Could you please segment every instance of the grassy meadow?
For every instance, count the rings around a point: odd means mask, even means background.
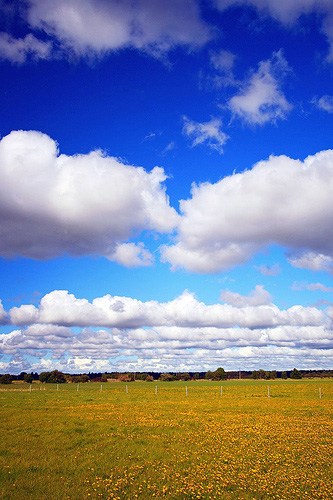
[[[122,500],[147,499],[254,499],[303,500],[332,499],[332,418],[333,380],[310,380],[241,381],[211,382],[139,382],[127,384],[128,394],[124,383],[108,383],[103,385],[92,383],[78,385],[70,384],[54,385],[33,383],[31,393],[27,384],[21,383],[0,387],[0,498],[6,500],[118,499]],[[319,400],[319,387],[323,396]]]

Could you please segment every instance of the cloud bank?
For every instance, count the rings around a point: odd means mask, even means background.
[[[270,294],[261,286],[257,286],[247,297],[230,293],[224,296],[230,303],[207,305],[199,301],[187,291],[170,302],[160,303],[154,301],[142,302],[129,297],[113,297],[109,295],[89,301],[77,298],[68,292],[55,290],[42,298],[38,307],[26,304],[9,311],[10,321],[20,327],[9,333],[0,335],[0,352],[8,361],[1,361],[0,370],[6,368],[14,372],[23,368],[41,371],[56,367],[68,371],[155,370],[194,371],[210,369],[221,364],[228,369],[234,369],[240,362],[243,368],[252,369],[265,366],[270,368],[315,367],[329,367],[332,359],[332,308],[327,308],[327,314],[316,308],[296,305],[286,310],[281,310],[272,303]]]
[[[90,302],[85,299],[79,299],[64,290],[56,290],[46,295],[41,299],[39,307],[32,305],[22,305],[18,307],[13,307],[9,312],[12,324],[23,325],[38,323],[67,326],[133,328],[153,326],[200,327],[217,327],[221,328],[232,327],[261,328],[282,325],[321,325],[324,319],[324,314],[319,309],[300,306],[294,306],[286,310],[281,310],[270,302],[271,296],[262,286],[257,286],[248,298],[235,293],[223,292],[221,299],[230,303],[207,305],[197,300],[194,295],[186,291],[181,295],[172,301],[164,303],[153,301],[143,302],[133,298],[105,295]]]

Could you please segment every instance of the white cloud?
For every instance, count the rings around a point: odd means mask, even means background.
[[[311,283],[306,285],[306,288],[311,291],[318,291],[329,292],[333,292],[333,287],[328,287],[321,283]]]
[[[177,220],[177,214],[169,205],[163,184],[166,178],[162,168],[156,167],[149,173],[142,168],[123,164],[118,159],[107,156],[98,151],[76,156],[58,155],[56,143],[46,135],[32,131],[14,131],[0,141],[0,237],[0,255],[7,257],[18,255],[34,258],[49,258],[66,253],[73,255],[87,255],[98,254],[128,265],[146,265],[151,262],[151,257],[141,244],[122,246],[133,234],[137,235],[144,230],[152,230],[160,233],[171,232]]]
[[[207,183],[192,186],[192,198],[180,201],[181,218],[179,222],[177,239],[174,245],[161,247],[162,259],[171,263],[173,269],[181,267],[190,271],[205,273],[217,272],[245,262],[251,258],[255,252],[264,247],[273,244],[281,245],[294,252],[303,251],[311,252],[301,257],[291,257],[289,262],[300,267],[330,270],[332,265],[333,231],[332,225],[333,209],[333,151],[328,150],[306,158],[303,162],[291,159],[285,156],[272,157],[255,165],[251,170],[224,178],[215,184]]]
[[[1,299],[0,302],[0,324],[3,324],[7,322],[8,316],[7,312],[4,310],[3,305]]]
[[[9,312],[12,324],[23,325],[38,323],[43,324],[90,327],[134,328],[164,326],[191,327],[214,327],[223,328],[234,327],[259,328],[283,325],[320,325],[324,317],[322,311],[311,307],[294,306],[286,310],[281,310],[275,305],[270,303],[271,296],[263,287],[259,286],[248,297],[244,297],[238,294],[230,292],[226,299],[232,304],[221,304],[207,305],[197,300],[194,295],[186,291],[180,296],[169,302],[161,303],[154,301],[143,302],[129,297],[122,297],[106,295],[95,299],[90,303],[87,299],[79,299],[64,290],[56,290],[46,295],[41,299],[39,307],[24,305],[12,308]]]
[[[280,50],[272,55],[272,58],[266,61],[261,61],[257,72],[253,73],[248,80],[244,83],[240,92],[229,100],[228,105],[233,114],[250,124],[257,124],[262,125],[268,122],[275,122],[279,119],[285,119],[292,107],[283,94],[281,88],[281,80],[289,69],[288,65]]]
[[[263,264],[257,267],[256,267],[262,275],[271,276],[276,276],[281,273],[281,269],[278,263],[277,263],[273,265],[272,266]]]
[[[208,122],[204,122],[202,123],[193,121],[184,116],[183,119],[184,123],[183,128],[183,133],[184,135],[193,139],[192,147],[199,145],[206,144],[210,148],[219,152],[220,154],[223,153],[223,147],[229,137],[222,130],[222,121],[217,118],[213,118]]]
[[[308,252],[304,252],[302,253],[297,253],[294,255],[290,255],[288,259],[289,263],[294,267],[306,269],[314,271],[323,271],[333,273],[333,256],[322,254],[324,253]]]
[[[226,72],[228,73],[233,69],[234,63],[236,56],[232,52],[225,50],[221,50],[220,52],[214,53],[211,54],[211,62],[216,70],[217,70],[223,73]]]
[[[70,328],[62,326],[45,324],[32,324],[23,330],[25,337],[47,337],[49,340],[49,337],[62,339],[71,337],[73,334]]]
[[[154,263],[154,259],[150,252],[145,248],[143,243],[135,244],[131,243],[118,244],[114,253],[109,256],[110,260],[114,260],[118,263],[127,267],[133,267],[150,266]]]
[[[267,305],[272,302],[272,297],[269,292],[265,289],[263,285],[256,285],[255,289],[250,292],[249,296],[244,296],[236,292],[232,292],[227,290],[222,291],[221,297],[221,301],[226,302],[236,307],[256,306]]]
[[[52,56],[52,46],[51,42],[45,42],[37,39],[34,35],[30,34],[27,35],[23,38],[16,39],[6,33],[2,32],[0,35],[0,59],[4,59],[16,63],[23,63],[29,58],[34,60],[47,59]]]
[[[254,245],[239,244],[214,241],[214,237],[212,233],[208,236],[213,240],[210,246],[208,240],[202,240],[199,234],[193,236],[190,234],[195,228],[190,229],[188,225],[185,233],[182,227],[186,225],[186,216],[185,214],[180,224],[180,233],[178,237],[178,242],[174,245],[161,245],[161,261],[171,263],[171,269],[174,271],[182,268],[191,272],[202,273],[214,273],[232,268],[247,261],[259,248]],[[202,218],[198,212],[198,218]],[[212,219],[211,223],[215,224]],[[196,228],[200,231],[201,228]]]
[[[161,154],[162,156],[166,154],[170,151],[174,150],[177,146],[175,142],[176,141],[172,141],[168,143],[166,147],[162,150]]]
[[[218,74],[212,79],[217,87],[226,86],[237,86],[239,83],[236,81],[233,73],[233,69],[236,57],[232,52],[225,50],[220,50],[222,51],[212,53],[210,59],[211,63],[214,67]]]
[[[333,307],[331,306],[327,308],[325,312],[326,312],[327,316],[330,318],[331,322],[331,327],[333,330]]]
[[[241,4],[254,6],[260,10],[265,12],[274,18],[287,25],[293,23],[303,14],[307,14],[316,9],[317,8],[327,12],[328,14],[331,10],[331,0],[214,0],[216,5],[219,9],[223,10],[233,5]]]
[[[315,326],[280,326],[262,329],[202,327],[185,327],[165,326],[150,328],[95,330],[84,328],[77,334],[67,328],[48,325],[33,325],[26,329],[16,330],[8,334],[0,335],[0,352],[12,358],[5,371],[20,372],[24,366],[30,370],[43,371],[57,368],[68,372],[124,370],[139,371],[190,371],[207,370],[220,365],[232,370],[241,365],[243,369],[265,368],[272,369],[290,368],[295,366],[299,368],[330,367],[333,353],[332,344],[332,331],[323,325]],[[38,360],[29,367],[29,363],[25,358],[26,354]],[[52,352],[52,359],[42,359],[46,352]]]
[[[202,349],[213,350],[231,348],[242,348],[252,346],[266,347],[269,343],[278,346],[298,347],[304,345],[321,347],[325,347],[332,341],[332,332],[321,327],[280,327],[258,330],[251,330],[244,328],[231,329],[213,328],[195,328],[161,327],[146,329],[125,330],[120,332],[115,331],[82,329],[80,333],[75,334],[71,331],[66,335],[52,336],[48,331],[49,327],[44,327],[45,335],[39,335],[39,338],[32,338],[27,329],[17,330],[0,337],[1,351],[7,354],[27,349],[51,349],[60,352],[68,351],[72,355],[81,356],[94,355],[104,359],[122,352],[128,355],[138,355],[149,356],[149,350],[159,350],[160,355],[164,349],[164,354],[181,352],[187,349]],[[39,327],[45,325],[35,325]]]
[[[313,98],[312,102],[320,109],[325,111],[329,113],[333,113],[333,96],[327,95],[325,95],[318,99],[317,97]]]
[[[333,62],[333,4],[331,0],[214,0],[216,7],[223,11],[229,7],[235,5],[245,5],[252,6],[258,9],[261,14],[268,15],[280,22],[288,28],[290,27],[303,15],[311,14],[313,12],[317,13],[322,16],[322,31],[326,37],[330,46],[330,50],[327,59]]]
[[[156,54],[167,51],[177,45],[187,45],[193,47],[201,46],[211,38],[210,28],[201,20],[199,6],[195,0],[153,0],[138,0],[134,2],[130,0],[30,0],[27,15],[28,21],[33,29],[42,29],[50,36],[54,36],[64,49],[72,51],[78,55],[102,55],[107,52],[129,47],[140,49]]]
[[[328,287],[325,285],[321,283],[314,283],[298,282],[294,282],[291,286],[290,288],[295,291],[300,291],[304,290],[315,291],[329,292],[333,292],[333,287]]]

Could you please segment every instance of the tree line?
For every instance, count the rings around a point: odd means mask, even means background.
[[[79,374],[67,374],[57,370],[39,373],[34,372],[28,373],[23,371],[18,375],[12,375],[8,374],[0,375],[0,384],[10,384],[14,381],[23,381],[30,384],[36,381],[43,383],[75,383],[98,382],[102,383],[110,381],[129,382],[133,382],[137,380],[151,382],[159,380],[164,382],[173,381],[207,380],[218,381],[242,378],[243,379],[254,379],[273,380],[278,378],[285,379],[295,379],[319,377],[333,377],[333,370],[299,370],[295,368],[290,371],[267,371],[262,369],[250,371],[225,371],[221,366],[214,371],[200,372],[173,372],[169,373],[151,372],[131,372],[127,373],[121,372],[89,373]]]

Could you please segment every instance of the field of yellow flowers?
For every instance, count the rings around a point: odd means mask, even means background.
[[[6,500],[115,499],[119,500],[182,499],[262,500],[266,499],[289,500],[328,500],[333,498],[332,477],[332,418],[333,380],[250,381],[145,383],[113,384],[83,384],[78,387],[74,384],[52,385],[33,384],[31,393],[27,384],[14,384],[0,390],[0,498]]]

